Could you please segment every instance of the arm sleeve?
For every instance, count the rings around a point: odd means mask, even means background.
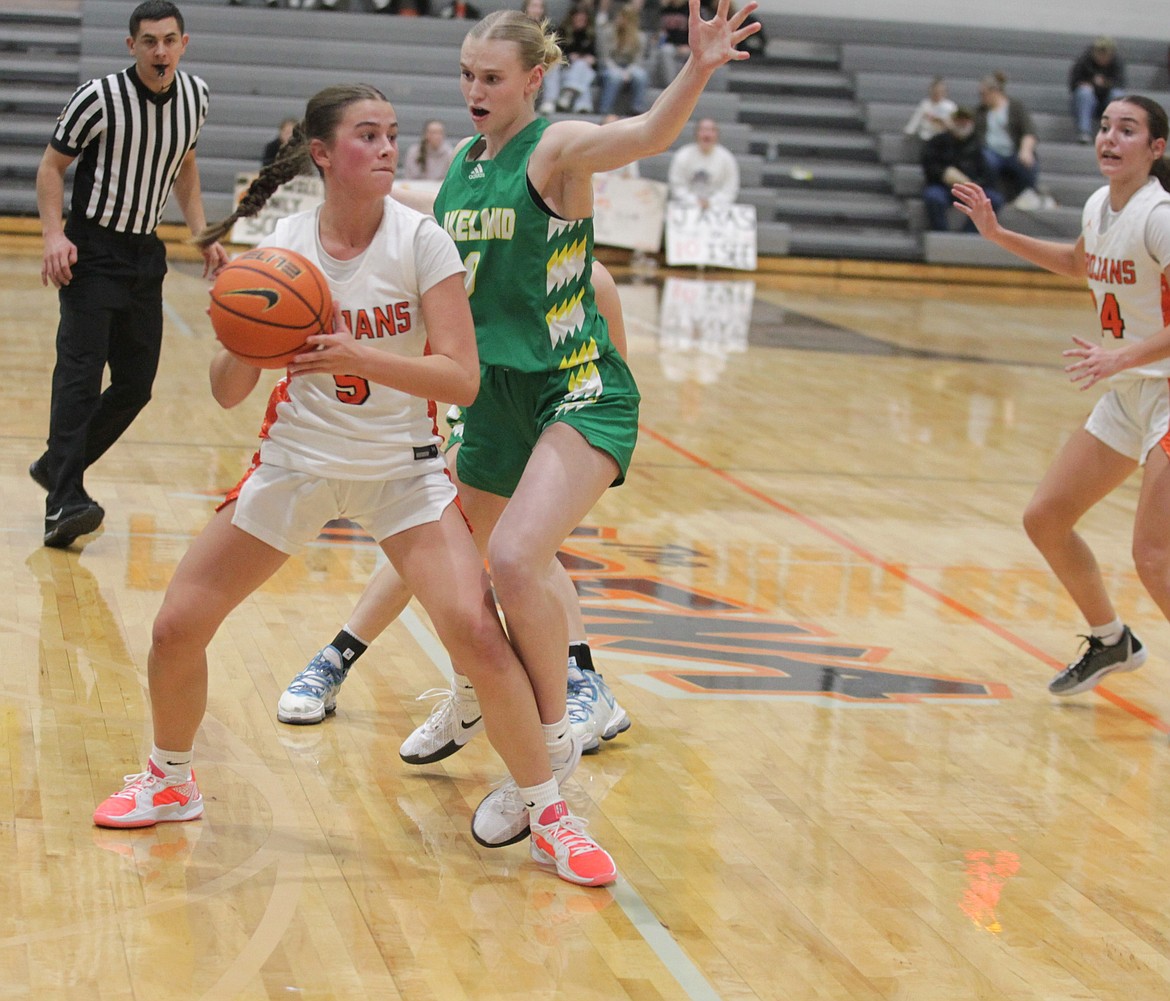
[[[79,87],[66,104],[57,121],[50,143],[56,151],[71,157],[76,157],[82,149],[101,133],[104,128],[106,111],[99,80],[91,80]]]

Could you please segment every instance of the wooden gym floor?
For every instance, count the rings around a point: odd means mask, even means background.
[[[3,506],[0,707],[0,997],[47,999],[691,999],[695,1001],[1146,1001],[1170,994],[1170,746],[1170,630],[1137,582],[1128,554],[1136,485],[1132,482],[1084,522],[1124,615],[1154,653],[1145,669],[1065,702],[1045,692],[1054,668],[1075,655],[1082,624],[1019,528],[1019,516],[1046,463],[1091,402],[1063,379],[1059,350],[1091,321],[1086,293],[1040,283],[977,285],[962,273],[781,266],[768,273],[623,277],[633,365],[644,394],[642,437],[628,485],[607,495],[564,551],[586,604],[596,658],[634,727],[584,761],[566,791],[622,872],[614,889],[577,889],[536,868],[523,845],[490,852],[469,837],[470,812],[502,772],[483,739],[434,767],[404,766],[396,748],[431,707],[414,696],[443,683],[446,665],[421,612],[410,610],[357,665],[326,724],[295,729],[275,722],[274,705],[289,677],[341,626],[378,558],[360,532],[333,529],[231,617],[211,647],[211,702],[196,748],[205,819],[131,833],[92,828],[91,809],[143,763],[149,744],[145,665],[151,622],[175,563],[252,453],[265,393],[226,413],[211,402],[204,373],[214,345],[203,312],[207,288],[191,262],[174,260],[166,287],[168,330],[154,402],[86,480],[108,511],[104,531],[69,552],[41,548],[43,497],[25,473],[45,436],[57,299],[39,285],[39,244],[1,250],[0,305],[6,373],[0,392]]]

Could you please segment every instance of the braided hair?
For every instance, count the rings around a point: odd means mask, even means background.
[[[301,173],[310,162],[310,142],[315,139],[330,142],[347,106],[359,101],[374,100],[388,103],[388,99],[378,89],[366,84],[328,86],[308,100],[304,117],[294,128],[290,141],[282,148],[273,162],[263,167],[247,189],[233,212],[222,220],[207,226],[189,241],[202,248],[224,238],[238,219],[256,216],[278,188]]]

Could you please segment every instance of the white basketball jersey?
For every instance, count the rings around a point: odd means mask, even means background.
[[[322,477],[358,480],[394,479],[446,468],[439,451],[435,403],[355,376],[314,374],[283,378],[274,388],[261,438],[260,461]],[[383,220],[369,247],[341,281],[329,276],[331,294],[345,316],[355,337],[394,354],[418,357],[426,352],[427,336],[420,305],[422,295],[441,280],[466,271],[453,242],[431,218],[386,197]],[[278,247],[299,252],[328,274],[322,263],[317,236],[319,208],[282,219],[259,246]]]
[[[1146,231],[1151,210],[1158,204],[1170,201],[1170,195],[1153,177],[1131,197],[1119,214],[1109,211],[1109,186],[1098,189],[1085,204],[1082,220],[1087,279],[1099,319],[1103,346],[1120,349],[1124,341],[1142,341],[1170,324],[1170,290],[1162,270],[1168,262],[1155,261],[1147,248]],[[1118,373],[1112,380],[1170,377],[1170,359],[1166,359]]]

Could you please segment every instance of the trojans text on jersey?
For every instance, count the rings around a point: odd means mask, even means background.
[[[355,339],[388,337],[407,333],[412,329],[413,323],[409,304],[406,300],[371,309],[342,310],[342,315],[347,323]]]
[[[1129,260],[1118,260],[1102,257],[1092,254],[1086,254],[1085,258],[1087,279],[1112,284],[1132,285],[1136,283],[1135,261]]]

